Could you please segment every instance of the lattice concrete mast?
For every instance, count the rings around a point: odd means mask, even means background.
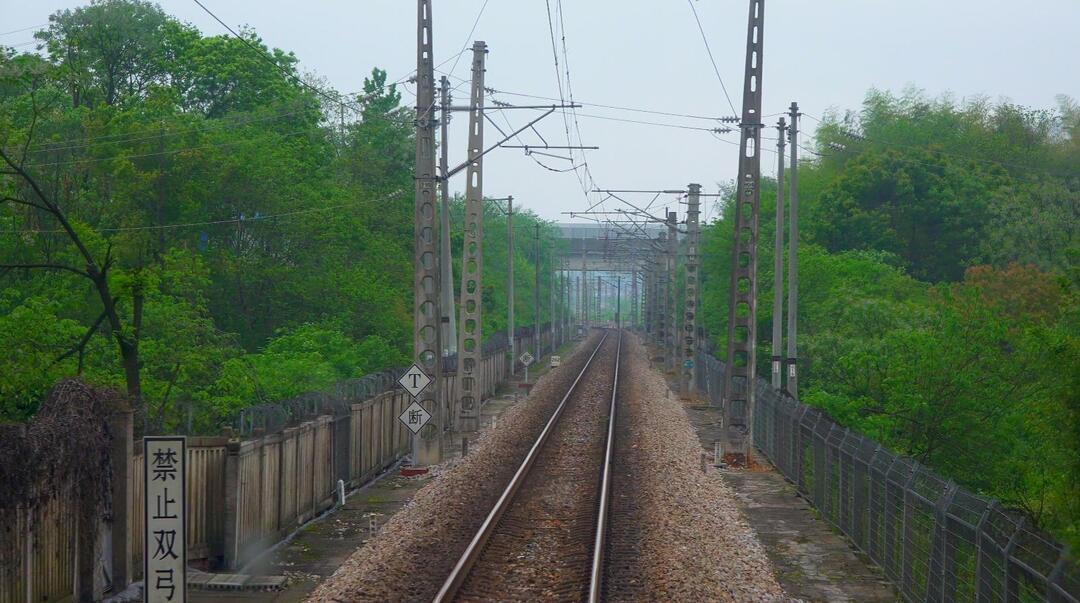
[[[681,340],[682,358],[682,378],[680,392],[683,398],[689,397],[696,387],[695,378],[698,340],[697,335],[697,315],[699,303],[699,274],[700,200],[701,184],[690,183],[688,187],[686,229],[687,233],[685,258],[683,327]]]
[[[440,300],[442,320],[442,348],[445,355],[455,354],[457,350],[457,319],[455,310],[453,282],[451,241],[448,164],[448,126],[451,115],[450,105],[452,101],[448,77],[442,76],[441,81],[440,158],[441,227],[440,232]]]
[[[414,360],[434,381],[418,397],[421,404],[433,417],[413,440],[412,461],[418,465],[433,465],[441,461],[441,441],[446,415],[440,394],[442,370],[440,332],[438,243],[439,229],[435,204],[436,164],[435,157],[434,112],[435,106],[431,0],[418,0],[417,26],[417,80],[414,229]]]
[[[665,293],[666,297],[665,305],[667,313],[665,319],[666,325],[663,344],[666,370],[670,371],[677,370],[677,352],[678,326],[681,322],[679,310],[676,303],[676,284],[678,241],[677,212],[668,212],[666,223],[668,231],[667,246],[665,252],[667,277]]]
[[[743,98],[739,167],[737,178],[736,216],[729,299],[728,332],[723,409],[722,453],[727,461],[742,465],[752,442],[752,419],[754,395],[756,330],[757,254],[760,190],[760,150],[763,48],[764,0],[750,0]]]
[[[458,358],[458,384],[460,428],[467,431],[477,429],[479,425],[480,398],[482,394],[479,373],[481,369],[482,341],[482,254],[484,203],[482,186],[484,83],[486,44],[478,40],[473,46],[471,99],[469,115],[469,135],[464,238],[462,258]]]

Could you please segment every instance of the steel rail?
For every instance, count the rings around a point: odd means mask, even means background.
[[[598,507],[596,531],[593,549],[593,557],[590,577],[588,603],[599,603],[602,598],[604,555],[606,544],[608,516],[610,498],[612,463],[614,454],[615,436],[616,405],[621,354],[622,331],[620,329],[618,337],[607,429],[606,444],[601,483],[600,498]]]
[[[591,354],[580,372],[573,382],[509,483],[458,561],[448,577],[434,598],[432,603],[446,603],[452,600],[464,582],[473,566],[483,551],[485,545],[493,533],[499,521],[509,507],[539,455],[539,451],[547,440],[566,407],[568,401],[607,339],[609,333],[605,332],[604,336]]]

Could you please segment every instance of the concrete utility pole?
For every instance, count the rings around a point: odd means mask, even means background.
[[[621,303],[622,299],[621,278],[622,278],[620,273],[617,277],[616,311],[615,316],[616,328],[621,328],[622,324],[621,319]]]
[[[723,411],[722,455],[731,464],[743,465],[752,443],[756,334],[757,262],[760,189],[760,152],[764,8],[764,0],[750,0],[744,83],[734,245],[729,299],[728,332]]]
[[[668,212],[667,217],[668,236],[667,245],[668,278],[666,292],[667,297],[666,306],[669,315],[667,321],[668,327],[665,331],[666,338],[665,347],[665,363],[668,371],[677,371],[677,352],[678,326],[681,322],[679,310],[676,303],[676,281],[678,244],[677,227],[677,212]]]
[[[550,278],[549,289],[550,307],[549,324],[549,332],[551,353],[555,352],[555,336],[557,323],[558,311],[556,300],[556,272],[554,268],[554,252],[552,252],[552,268],[549,274]]]
[[[797,102],[793,102],[790,107],[791,127],[790,125],[791,147],[790,186],[789,216],[788,303],[787,381],[786,391],[794,398],[798,399],[797,360],[798,269],[797,255],[798,243],[798,182],[797,178],[798,162],[798,124],[800,115]]]
[[[778,123],[778,142],[777,195],[775,213],[774,272],[774,286],[772,328],[772,352],[771,385],[778,390],[782,389],[783,375],[783,343],[782,339],[783,321],[783,296],[784,210],[784,160],[786,124],[782,116]]]
[[[484,67],[487,50],[484,42],[476,41],[473,47],[471,102],[469,116],[469,135],[463,258],[461,276],[461,330],[458,351],[458,385],[460,429],[471,432],[479,427],[479,414],[482,394],[479,376],[482,354],[482,255],[484,207],[482,162],[483,146]]]
[[[630,328],[636,328],[638,321],[639,306],[638,289],[638,273],[636,269],[631,271],[631,307]]]
[[[602,298],[601,277],[597,274],[596,281],[596,311],[595,313],[598,321],[602,321],[602,309],[603,311],[602,302]]]
[[[697,332],[697,310],[699,303],[699,292],[698,250],[700,235],[700,197],[701,185],[692,183],[688,185],[687,232],[685,266],[684,304],[682,344],[682,379],[680,391],[683,398],[688,398],[696,388]]]
[[[655,297],[654,293],[655,289],[655,266],[651,265],[646,268],[645,277],[645,309],[644,316],[645,320],[644,329],[646,334],[651,335],[655,333],[654,316]]]
[[[514,250],[513,197],[509,195],[507,212],[508,252],[508,314],[507,333],[510,355],[510,375],[514,376],[516,372],[516,352],[514,307],[515,303],[514,284]]]
[[[573,277],[570,268],[570,261],[565,259],[564,264],[565,268],[564,272],[566,285],[566,334],[567,340],[573,337],[573,311],[574,313],[572,292],[573,284]]]
[[[583,330],[587,331],[589,327],[589,308],[588,285],[587,264],[586,251],[582,250],[582,259],[581,282],[580,291],[581,313]]]
[[[436,220],[435,191],[436,177],[434,123],[434,83],[431,0],[418,0],[417,27],[417,83],[414,226],[414,360],[432,379],[432,383],[418,397],[418,401],[432,417],[417,436],[413,436],[412,463],[421,466],[437,464],[441,459],[441,444],[446,415],[442,402],[440,322],[441,314],[439,307],[440,279],[438,260],[439,225]]]
[[[451,104],[450,87],[447,77],[443,76],[441,80],[441,125],[440,152],[441,200],[440,259],[440,300],[442,319],[442,348],[444,357],[457,352],[457,319],[455,311],[452,264],[448,169],[448,124],[451,114],[450,108]]]
[[[662,355],[665,351],[666,332],[666,300],[667,262],[662,251],[657,266],[654,296],[655,304],[654,320],[655,334],[655,344]],[[658,236],[660,250],[667,250],[667,233],[661,231]]]
[[[581,305],[582,295],[582,279],[581,275],[576,275],[575,280],[575,284],[574,299],[576,307],[577,319],[577,324],[580,329],[583,324],[583,314]]]
[[[540,306],[541,260],[540,231],[540,226],[538,222],[535,225],[535,251],[534,274],[535,279],[534,290],[534,315],[535,315],[533,332],[534,338],[534,358],[538,361],[542,357],[541,334],[541,310]]]

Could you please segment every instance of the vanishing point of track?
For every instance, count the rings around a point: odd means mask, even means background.
[[[562,399],[524,459],[433,600],[437,603],[453,601],[529,600],[544,599],[601,601],[603,584],[612,459],[614,454],[617,389],[622,341],[621,331],[607,331]]]

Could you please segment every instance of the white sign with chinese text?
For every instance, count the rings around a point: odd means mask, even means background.
[[[416,435],[425,424],[430,420],[431,416],[420,404],[414,401],[398,418],[403,423]]]
[[[413,398],[417,397],[431,382],[431,378],[419,367],[414,363],[402,376],[398,382]]]
[[[526,351],[519,356],[519,361],[526,367],[530,365],[534,362],[534,358],[532,354]]]
[[[144,440],[144,481],[145,487],[144,510],[145,524],[144,543],[144,602],[149,603],[186,601],[186,438],[182,436],[146,436]]]

